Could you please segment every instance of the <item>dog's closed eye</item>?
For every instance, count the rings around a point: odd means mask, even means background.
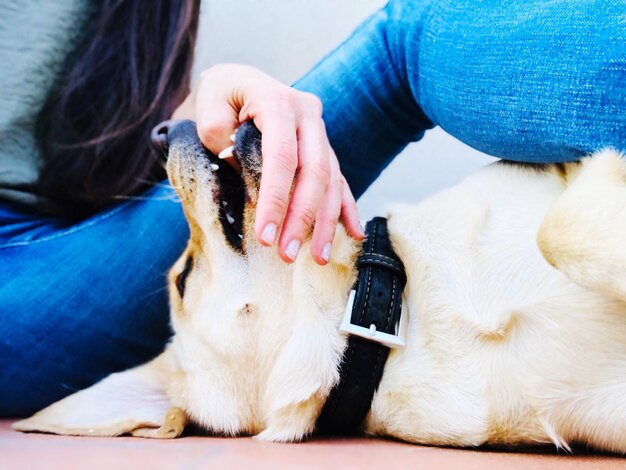
[[[181,273],[177,277],[175,283],[181,299],[184,295],[187,278],[193,267],[193,259],[190,255],[185,261],[185,265]]]

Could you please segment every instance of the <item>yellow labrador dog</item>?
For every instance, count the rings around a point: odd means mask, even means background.
[[[486,167],[455,186],[414,205],[394,207],[387,216],[391,241],[406,270],[407,285],[402,296],[408,321],[406,347],[392,349],[362,428],[365,433],[423,444],[465,446],[552,443],[564,449],[575,442],[603,450],[626,452],[626,159],[608,149],[574,164],[533,166],[500,162]],[[303,254],[292,266],[283,263],[272,249],[262,247],[254,240],[253,225],[261,162],[258,132],[239,132],[236,145],[242,176],[203,150],[189,121],[174,128],[167,166],[170,179],[181,200],[192,231],[188,247],[170,272],[171,322],[175,333],[165,352],[148,364],[109,377],[16,424],[14,429],[76,435],[176,437],[188,422],[222,435],[253,435],[272,441],[299,441],[314,431],[318,416],[337,379],[348,338],[338,330],[356,274],[355,261],[361,246],[338,228],[329,265],[321,268]]]

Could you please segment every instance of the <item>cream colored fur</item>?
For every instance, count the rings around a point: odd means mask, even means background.
[[[407,349],[392,351],[365,425],[365,432],[417,443],[460,446],[551,443],[566,449],[574,442],[602,449],[626,453],[626,161],[614,151],[604,151],[577,164],[542,168],[499,163],[486,167],[456,186],[413,206],[397,206],[389,212],[389,226],[394,246],[406,266],[408,281],[404,297],[410,315]],[[66,434],[175,436],[183,429],[165,422],[170,407],[184,410],[191,421],[209,430],[230,435],[251,434],[274,441],[297,441],[312,432],[322,405],[338,377],[338,367],[347,339],[337,331],[354,275],[353,263],[360,247],[339,228],[329,267],[318,267],[303,253],[291,267],[281,262],[273,250],[261,247],[253,240],[254,177],[245,174],[252,198],[246,206],[245,257],[233,251],[225,242],[217,216],[214,175],[200,162],[182,154],[169,159],[168,171],[183,203],[193,233],[186,251],[171,271],[171,286],[190,254],[194,260],[183,300],[171,287],[173,340],[163,355],[143,367],[113,375],[91,388],[68,397],[15,426],[18,430]]]

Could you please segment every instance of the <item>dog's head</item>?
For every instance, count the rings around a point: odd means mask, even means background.
[[[356,252],[354,243],[340,229],[334,244],[333,261],[329,266],[319,267],[307,256],[302,256],[292,265],[283,264],[274,249],[262,247],[255,239],[253,226],[261,172],[261,135],[253,124],[246,124],[237,132],[234,153],[241,168],[241,175],[227,163],[206,152],[199,142],[194,124],[186,121],[169,131],[170,146],[167,167],[169,177],[182,202],[191,230],[190,243],[170,274],[170,293],[173,325],[176,335],[172,344],[183,370],[181,406],[202,426],[229,434],[262,432],[274,439],[294,439],[307,433],[336,378],[338,361],[344,345],[337,333],[337,325],[353,280],[352,266]]]
[[[291,265],[282,262],[274,249],[263,247],[256,242],[253,228],[261,171],[261,135],[253,124],[245,124],[237,133],[234,152],[242,173],[203,149],[193,123],[186,120],[167,129],[169,148],[167,169],[170,180],[182,203],[192,233],[187,247],[169,274],[171,317],[174,335],[165,353],[156,360],[140,368],[113,375],[91,388],[67,398],[17,425],[17,429],[93,435],[129,433],[145,435],[144,429],[162,425],[169,405],[179,407],[199,426],[219,434],[257,434],[266,439],[285,441],[300,439],[310,432],[330,390],[338,378],[338,366],[346,341],[338,332],[338,326],[354,276],[353,264],[359,248],[340,226],[337,232],[329,265],[320,268],[309,256],[302,255]],[[143,413],[125,411],[142,398],[141,393],[146,393],[141,406],[151,409]],[[84,412],[85,407],[99,410],[95,420]],[[106,410],[120,400],[128,405],[119,406],[108,415]],[[151,400],[160,406],[148,406]]]

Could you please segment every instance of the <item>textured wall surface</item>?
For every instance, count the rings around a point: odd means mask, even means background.
[[[342,41],[359,22],[386,3],[380,0],[203,0],[201,28],[196,67],[197,71],[216,63],[234,62],[251,64],[287,83],[293,82]],[[385,214],[385,207],[391,203],[418,201],[439,189],[453,184],[493,159],[457,141],[438,127],[428,133],[422,141],[410,145],[387,169],[358,202],[363,219]]]

